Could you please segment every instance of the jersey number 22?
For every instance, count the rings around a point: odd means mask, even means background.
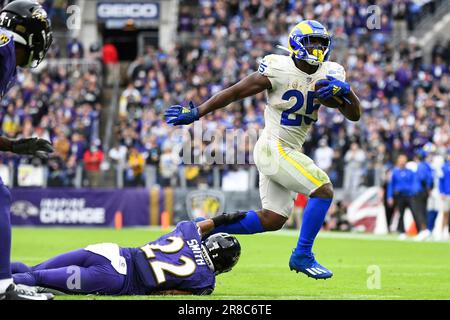
[[[150,266],[151,266],[154,272],[158,284],[164,283],[166,281],[165,272],[168,272],[175,275],[179,277],[186,277],[191,275],[195,272],[196,266],[195,262],[191,259],[183,255],[180,255],[179,260],[184,263],[180,265],[176,265],[156,260],[150,262]],[[158,250],[164,253],[176,253],[180,251],[184,246],[184,242],[182,238],[178,237],[169,237],[166,239],[172,241],[169,243],[164,245],[156,244],[147,244],[141,248],[146,255],[147,259],[153,258],[157,257],[156,256],[153,251]]]

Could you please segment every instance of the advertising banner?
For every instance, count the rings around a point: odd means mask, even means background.
[[[149,212],[150,194],[146,188],[112,189],[88,189],[36,188],[15,188],[10,190],[12,197],[11,213],[12,225],[70,226],[114,226],[114,220],[117,215],[122,215],[123,226],[130,226],[149,225],[150,210]]]
[[[97,3],[97,20],[102,23],[104,23],[107,29],[121,29],[131,22],[136,29],[144,29],[150,27],[157,27],[159,23],[160,13],[160,6],[158,2],[148,1],[127,1],[121,2],[101,1]]]
[[[208,218],[226,212],[243,211],[260,207],[259,193],[255,191],[243,192],[226,192],[210,189],[203,190],[153,187],[149,189],[140,188],[107,189],[73,188],[42,188],[32,187],[28,188],[10,188],[12,197],[11,212],[11,221],[14,226],[69,226],[82,227],[86,226],[101,227],[117,227],[118,220],[121,227],[144,226],[161,226],[164,222],[174,225],[180,221],[194,219],[200,217]]]

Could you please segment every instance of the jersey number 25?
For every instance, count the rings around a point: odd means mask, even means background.
[[[316,110],[320,107],[320,104],[313,104],[314,98],[314,91],[308,91],[307,95],[305,115],[295,114],[295,118],[289,118],[290,115],[295,113],[303,107],[305,100],[304,96],[301,91],[293,89],[287,91],[283,94],[282,99],[288,101],[293,97],[296,98],[296,103],[290,108],[282,112],[281,117],[281,125],[290,126],[300,126],[303,120],[306,125],[310,125],[311,123],[317,121],[312,118],[307,116],[312,114]]]

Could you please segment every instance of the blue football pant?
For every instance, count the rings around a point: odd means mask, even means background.
[[[11,226],[10,217],[11,195],[9,190],[3,183],[0,178],[0,280],[12,278],[11,277],[10,256],[11,252]]]
[[[40,286],[59,290],[66,293],[79,294],[104,294],[113,295],[119,293],[124,285],[126,276],[118,273],[112,266],[110,261],[106,258],[102,256],[83,249],[79,249],[59,255],[33,267],[29,267],[22,263],[18,262],[14,262],[11,267],[15,283],[33,286]]]

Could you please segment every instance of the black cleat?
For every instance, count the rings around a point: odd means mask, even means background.
[[[37,301],[44,300],[51,300],[54,298],[53,294],[46,294],[38,293],[35,288],[23,285],[19,285],[11,284],[3,294],[0,294],[0,300],[39,300]]]
[[[61,291],[55,289],[38,286],[34,288],[36,288],[36,292],[39,293],[46,294],[50,294],[56,296],[58,296],[67,295],[67,294]]]

